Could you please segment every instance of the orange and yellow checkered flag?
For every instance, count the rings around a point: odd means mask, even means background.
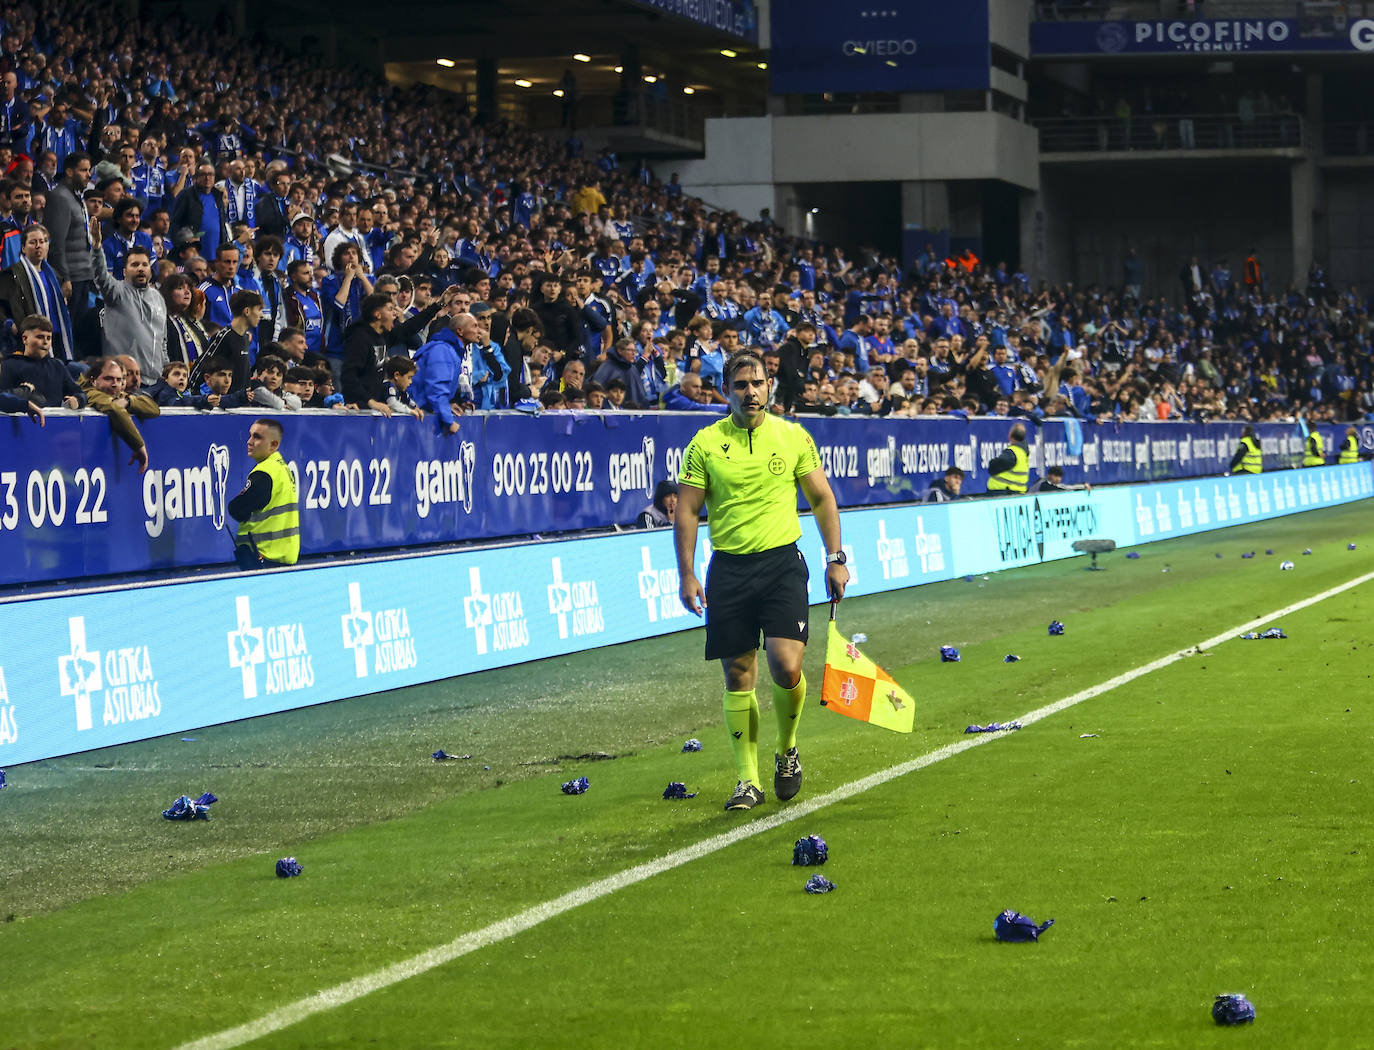
[[[845,640],[832,619],[830,623],[821,699],[822,705],[835,712],[897,732],[912,733],[914,724],[914,701],[884,670],[862,654],[854,643]]]

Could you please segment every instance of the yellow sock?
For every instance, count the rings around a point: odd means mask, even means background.
[[[726,727],[730,737],[737,767],[737,779],[759,786],[757,762],[757,747],[759,728],[759,708],[754,690],[735,692],[727,690],[722,697]]]
[[[780,756],[796,745],[798,724],[806,696],[806,678],[802,675],[795,686],[789,690],[773,683],[773,703],[777,724],[777,752]]]

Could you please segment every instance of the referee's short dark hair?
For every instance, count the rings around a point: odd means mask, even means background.
[[[744,350],[733,355],[725,364],[723,370],[723,379],[726,386],[732,384],[736,373],[741,367],[752,366],[756,367],[767,376],[766,368],[762,359],[758,354],[751,350]]]

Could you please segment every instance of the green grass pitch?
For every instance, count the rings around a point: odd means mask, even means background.
[[[242,1044],[254,1047],[729,1048],[794,1044],[815,1047],[1354,1047],[1374,1045],[1363,1016],[1374,968],[1374,940],[1366,914],[1374,801],[1368,751],[1374,724],[1374,583],[1278,618],[1288,641],[1225,641],[1027,727],[622,888],[446,963]],[[277,1008],[404,960],[567,893],[963,739],[966,723],[1008,720],[1371,571],[1374,536],[1368,503],[1141,547],[1138,561],[1112,554],[1091,574],[1082,559],[842,602],[839,624],[917,698],[916,733],[901,737],[836,716],[817,706],[823,643],[807,654],[812,693],[800,732],[806,782],[798,801],[730,815],[721,808],[734,780],[719,708],[720,670],[702,661],[699,630],[11,769],[0,802],[0,1048],[169,1048],[253,1021]],[[834,894],[807,896],[790,848],[805,833],[828,840]],[[1004,907],[1057,921],[1038,944],[997,944],[991,922]],[[1235,990],[1256,1003],[1257,1023],[1235,1032],[1211,1023],[1211,997]],[[210,823],[170,824],[159,814],[179,793],[220,795]],[[764,686],[761,765],[769,769],[773,720]],[[306,869],[300,879],[275,879],[274,860],[292,854]],[[592,782],[586,796],[563,797],[558,784],[583,774]],[[659,798],[672,779],[702,794],[678,803]],[[961,663],[940,664],[941,643],[960,647]],[[824,638],[824,607],[813,610],[813,639]],[[432,763],[437,748],[472,759]],[[694,735],[705,751],[679,752]]]

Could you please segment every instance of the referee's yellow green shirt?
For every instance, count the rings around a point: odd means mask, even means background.
[[[738,427],[730,415],[699,431],[685,449],[679,482],[704,490],[713,549],[732,554],[755,553],[796,542],[802,534],[797,509],[797,481],[820,467],[820,459],[811,435],[801,426],[767,413],[753,431]]]

